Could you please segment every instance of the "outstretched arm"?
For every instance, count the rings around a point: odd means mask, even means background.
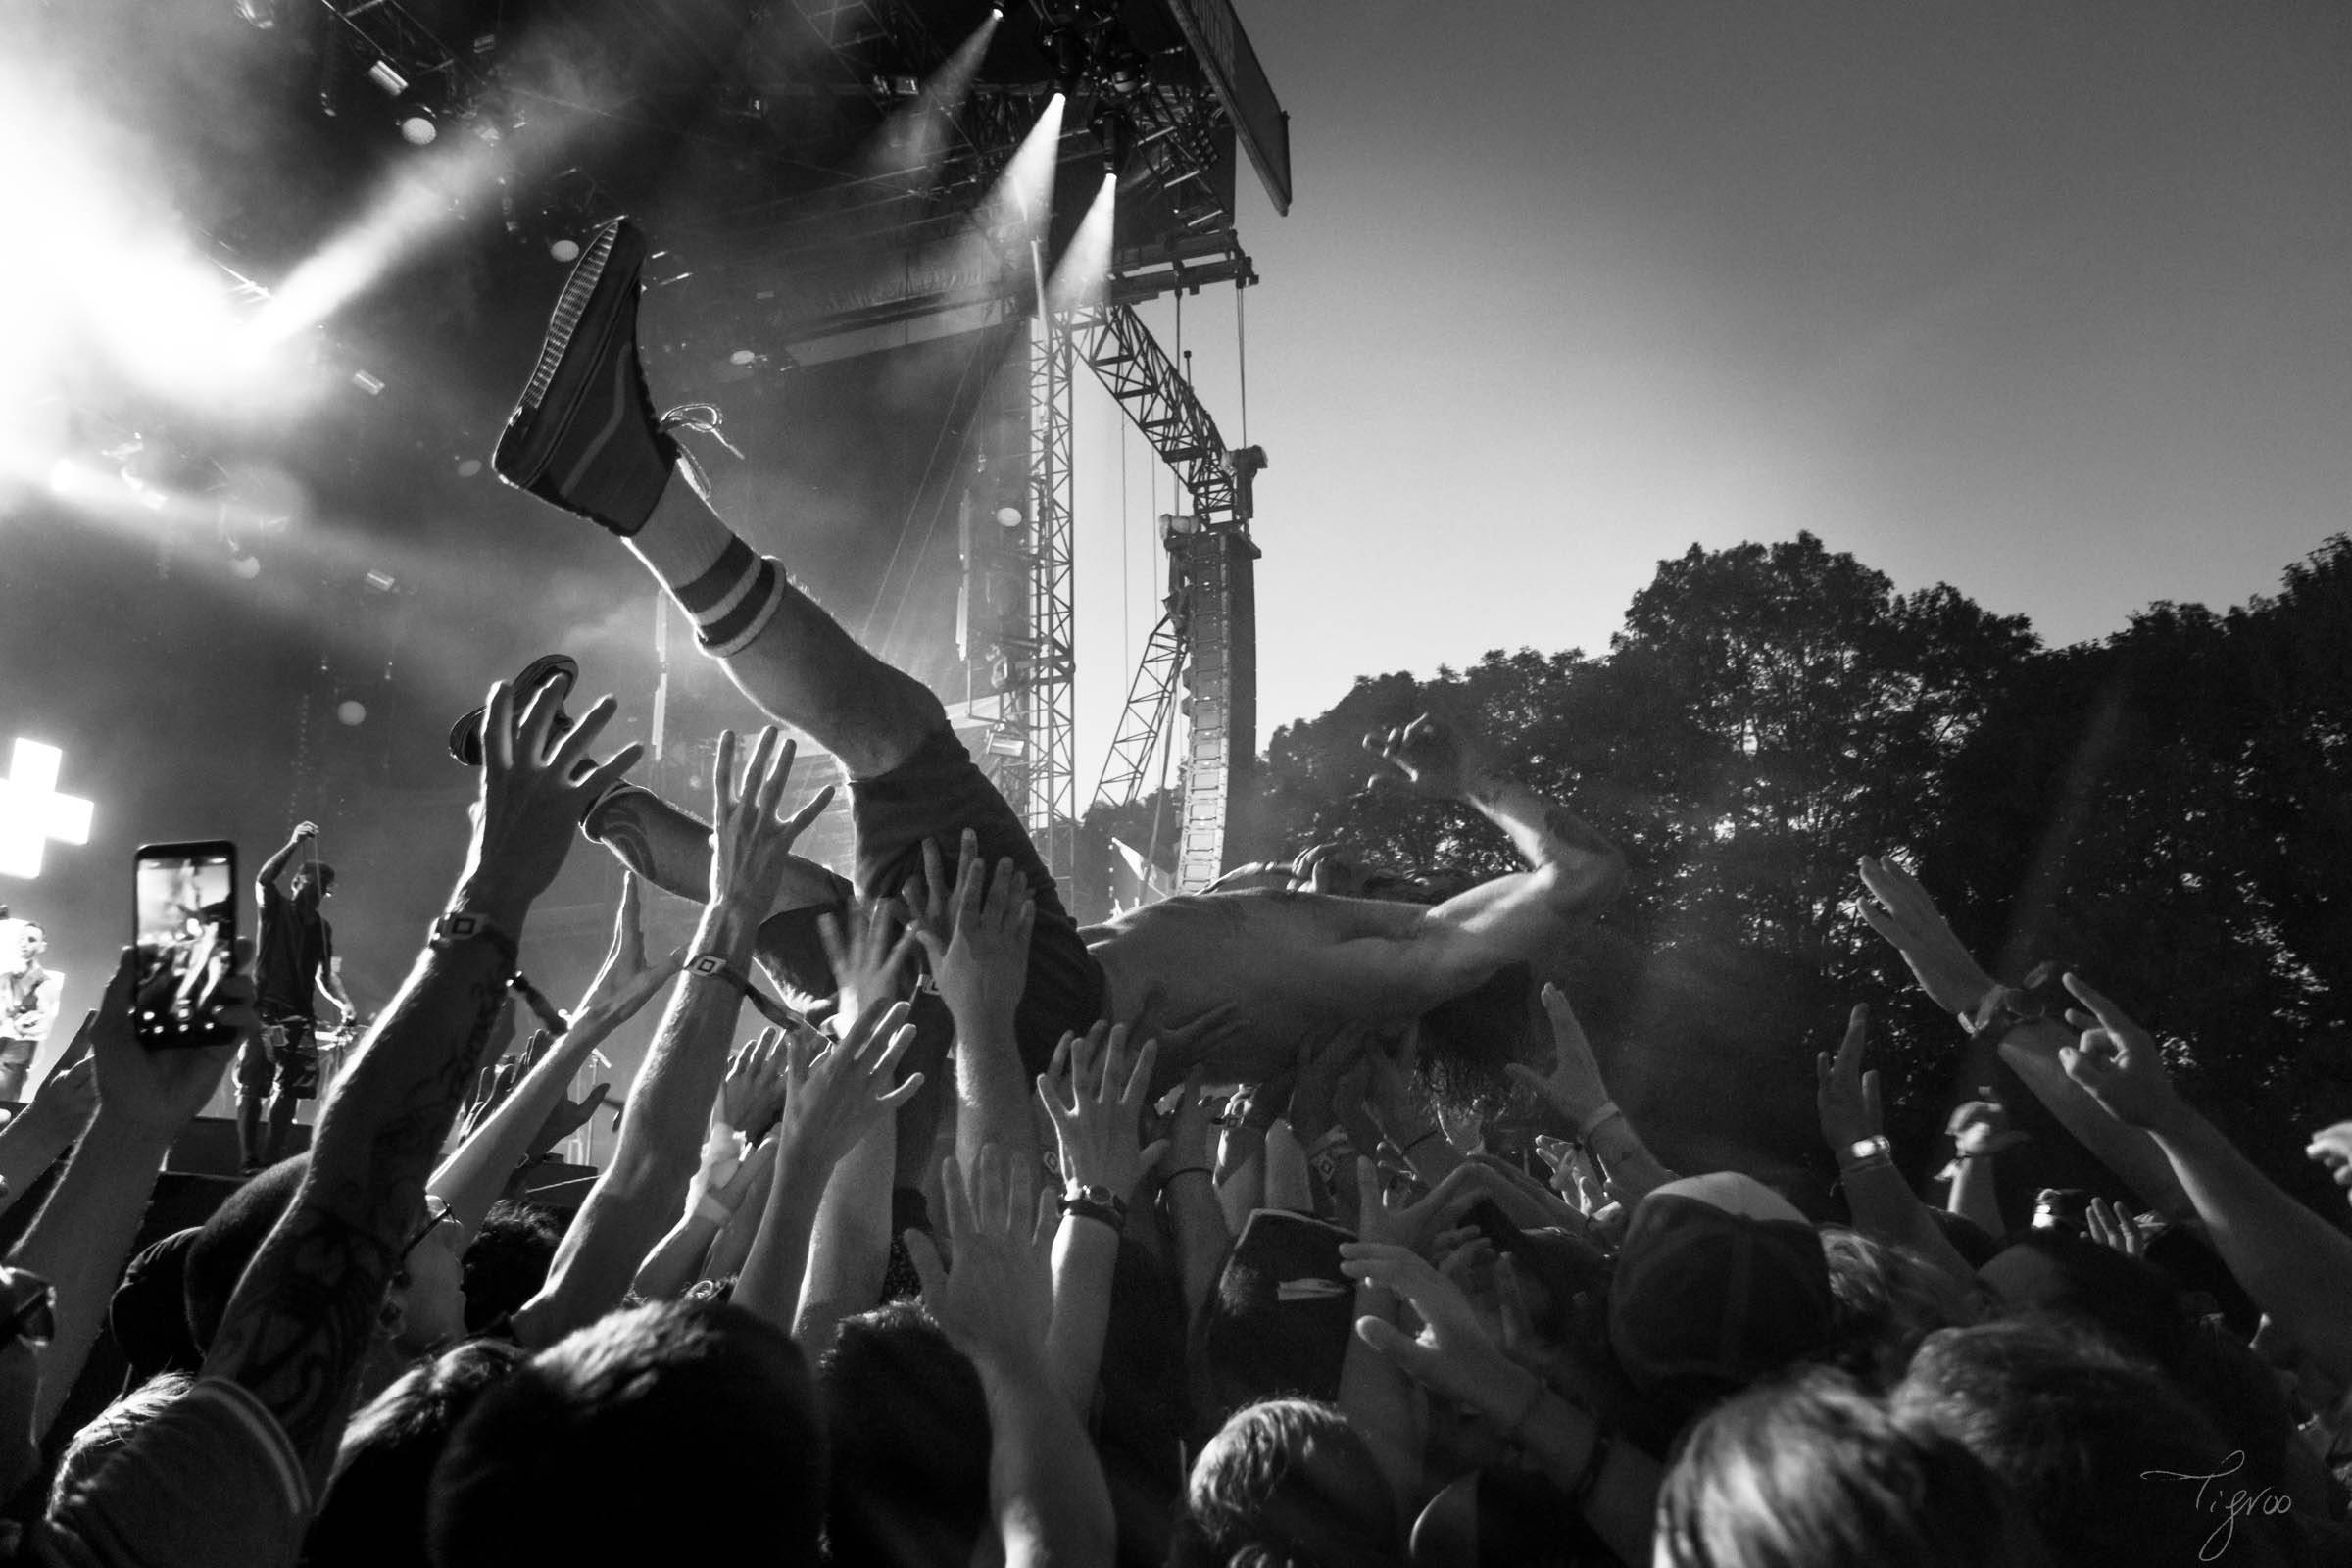
[[[2153,1038],[2119,1007],[2071,973],[2064,982],[2086,1009],[2070,1017],[2083,1032],[2063,1054],[2065,1070],[2110,1116],[2152,1137],[2172,1165],[2218,1251],[2250,1296],[2303,1346],[2316,1363],[2340,1382],[2352,1379],[2352,1240],[2273,1183],[2202,1115],[2180,1099],[2168,1078]]]
[[[297,825],[287,843],[263,863],[256,874],[257,891],[264,887],[282,892],[277,886],[278,880],[296,854],[311,840],[317,836],[318,828],[313,822],[305,821]]]
[[[829,787],[788,818],[779,809],[797,749],[770,727],[761,732],[738,783],[735,736],[722,732],[712,774],[717,827],[710,854],[709,898],[688,961],[631,1091],[617,1148],[559,1249],[544,1289],[514,1314],[515,1335],[526,1347],[543,1348],[618,1304],[645,1257],[669,1228],[697,1167],[705,1123],[728,1062],[728,1043],[740,1010],[758,924],[771,906],[790,845],[832,798]]]
[[[471,849],[450,907],[459,927],[435,938],[326,1104],[305,1177],[291,1207],[245,1272],[204,1364],[205,1376],[237,1380],[274,1413],[318,1489],[324,1485],[355,1392],[357,1373],[401,1249],[423,1213],[423,1188],[514,967],[515,940],[532,904],[561,869],[581,806],[635,761],[642,749],[632,744],[576,783],[568,782],[614,710],[605,698],[561,739],[551,735],[557,705],[552,688],[542,688],[518,721],[512,690],[502,682],[491,690],[484,725],[486,759]]]
[[[2160,1151],[2147,1136],[2107,1116],[2092,1098],[2068,1076],[2059,1054],[2075,1038],[2062,1024],[2046,1019],[2018,1025],[1999,1040],[1997,1053],[2062,1126],[2152,1208],[2178,1218],[2188,1213],[2188,1200]],[[1876,932],[1895,946],[1931,1000],[1965,1022],[1997,984],[1964,948],[1920,883],[1892,861],[1863,858],[1859,873],[1869,895],[1861,903],[1861,913]]]
[[[1474,735],[1425,714],[1402,728],[1365,737],[1364,744],[1386,766],[1374,779],[1401,777],[1420,795],[1459,801],[1477,810],[1504,832],[1530,869],[1482,884],[1430,909],[1408,945],[1409,964],[1443,997],[1476,984],[1501,965],[1542,956],[1561,939],[1571,922],[1599,912],[1621,888],[1625,867],[1621,852],[1566,806],[1546,800],[1505,772]]]

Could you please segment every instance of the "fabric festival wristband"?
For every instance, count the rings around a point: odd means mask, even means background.
[[[704,953],[691,956],[683,966],[683,973],[693,976],[708,976],[721,979],[742,994],[751,995],[752,988],[747,978],[716,953]]]
[[[478,940],[489,943],[510,974],[517,967],[518,950],[515,939],[487,916],[466,911],[443,913],[433,924],[427,945],[436,951],[444,951],[462,943]]]
[[[1590,1115],[1582,1119],[1578,1124],[1579,1140],[1590,1141],[1598,1128],[1613,1119],[1624,1118],[1624,1113],[1613,1101],[1607,1101]]]
[[[1060,1214],[1064,1217],[1075,1217],[1098,1221],[1109,1227],[1115,1232],[1123,1232],[1124,1213],[1113,1204],[1065,1196],[1059,1201]]]
[[[694,1211],[695,1217],[722,1227],[733,1217],[735,1211],[717,1199],[713,1193],[704,1192],[698,1197]]]

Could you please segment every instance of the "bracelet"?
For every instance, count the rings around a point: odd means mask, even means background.
[[[752,989],[749,981],[718,953],[704,953],[693,956],[684,963],[683,972],[689,975],[716,977],[723,980],[741,993],[749,995]]]
[[[703,1219],[722,1228],[732,1219],[735,1211],[718,1200],[714,1194],[707,1191],[699,1196],[694,1211],[695,1217]]]
[[[1196,1173],[1210,1177],[1213,1184],[1213,1172],[1210,1167],[1203,1165],[1188,1165],[1169,1172],[1163,1179],[1163,1186],[1172,1184],[1178,1177]]]
[[[1849,1172],[1875,1164],[1891,1162],[1891,1142],[1885,1134],[1875,1134],[1854,1142],[1839,1154],[1840,1169]]]
[[[1589,1141],[1598,1128],[1610,1120],[1623,1118],[1625,1114],[1613,1101],[1607,1101],[1591,1115],[1578,1122],[1579,1141]]]
[[[1542,1376],[1531,1372],[1533,1383],[1524,1404],[1504,1431],[1504,1442],[1514,1447],[1521,1446],[1523,1429],[1549,1393],[1548,1385]]]
[[[517,965],[518,950],[515,940],[487,916],[468,911],[450,911],[437,918],[431,929],[428,946],[439,952],[463,942],[481,940],[490,943],[509,972],[513,972]]]
[[[1059,1201],[1059,1211],[1063,1218],[1074,1217],[1098,1221],[1111,1228],[1115,1232],[1123,1232],[1124,1214],[1118,1206],[1064,1195]]]

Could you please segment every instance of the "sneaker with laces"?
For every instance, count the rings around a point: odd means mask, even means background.
[[[638,354],[636,334],[641,270],[647,254],[644,235],[623,217],[605,224],[576,263],[558,300],[536,367],[496,447],[492,466],[503,480],[625,537],[640,529],[670,478],[678,449],[659,425]]]
[[[570,694],[580,672],[577,662],[565,654],[550,654],[534,660],[511,683],[518,711],[527,705],[542,685],[557,685],[559,707],[552,732],[558,737],[571,729],[573,720],[562,710],[561,702]],[[448,745],[453,758],[466,766],[480,767],[483,763],[482,730],[486,710],[479,706],[456,720],[449,734]]]

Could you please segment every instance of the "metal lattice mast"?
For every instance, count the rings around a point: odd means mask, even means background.
[[[1035,542],[1030,598],[1033,641],[1025,679],[1017,683],[1016,706],[1029,746],[1024,819],[1054,876],[1066,880],[1076,868],[1076,810],[1074,667],[1072,340],[1063,318],[1042,310],[1034,319],[1030,346],[1031,520]]]

